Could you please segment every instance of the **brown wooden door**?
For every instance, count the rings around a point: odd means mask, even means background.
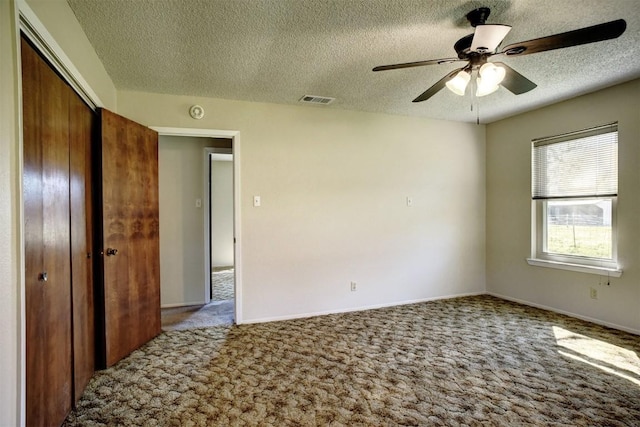
[[[95,358],[93,260],[87,257],[92,250],[91,161],[92,128],[97,122],[97,116],[23,38],[21,44],[23,88],[24,183],[26,332],[26,407],[27,425],[60,425],[70,410],[73,402],[78,400],[94,372]]]
[[[28,44],[22,40],[23,97],[24,184],[26,337],[26,425],[60,425],[71,408],[73,388],[72,377],[71,300],[70,250],[69,163],[69,89]]]
[[[105,364],[110,366],[160,333],[159,219],[158,192],[158,134],[148,128],[103,109],[101,113],[102,243],[104,318],[103,332]]]
[[[97,116],[75,95],[70,97],[70,120],[69,124],[70,134],[70,200],[72,299],[74,395],[74,403],[78,401],[95,370],[95,348],[93,258],[93,230],[91,146],[93,129],[97,122]]]

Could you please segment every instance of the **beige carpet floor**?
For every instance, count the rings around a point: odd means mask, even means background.
[[[488,296],[478,296],[273,323],[218,327],[166,332],[108,370],[96,373],[74,412],[64,422],[69,426],[519,426],[527,425],[562,426],[638,426],[640,422],[640,337]]]
[[[234,299],[234,267],[220,267],[214,269],[212,273],[212,290],[211,301],[224,301]]]

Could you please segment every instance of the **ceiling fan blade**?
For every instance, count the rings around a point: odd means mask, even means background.
[[[464,68],[459,68],[449,73],[412,101],[415,103],[424,101],[428,99],[445,87],[447,82],[458,74]]]
[[[499,45],[511,29],[511,26],[505,25],[484,24],[476,26],[470,50],[476,52],[486,53],[487,52],[494,52]]]
[[[441,59],[438,59],[421,61],[380,66],[373,68],[372,71],[381,71],[397,69],[416,67],[430,65],[435,65],[456,62],[461,60],[458,58],[445,58]]]
[[[492,64],[503,67],[505,70],[505,76],[500,85],[501,85],[516,95],[522,94],[532,90],[537,87],[537,85],[510,67],[503,63],[499,62],[495,62]]]
[[[626,30],[626,22],[622,19],[617,20],[558,34],[509,45],[505,47],[501,53],[511,56],[518,55],[524,55],[574,46],[612,39],[619,37]]]

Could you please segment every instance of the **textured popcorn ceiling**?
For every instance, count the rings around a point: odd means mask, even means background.
[[[425,0],[67,0],[118,89],[290,104],[296,104],[304,94],[336,97],[332,105],[308,107],[358,110],[471,122],[489,122],[640,77],[640,4],[638,0],[509,0],[505,1]],[[413,99],[446,74],[465,63],[446,64],[373,73],[371,69],[378,65],[457,56],[452,46],[458,39],[473,32],[465,17],[466,13],[480,6],[489,6],[492,12],[487,22],[513,26],[503,45],[567,31],[621,18],[627,20],[627,31],[618,39],[519,57],[496,57],[539,85],[533,91],[517,96],[503,88],[488,96],[474,100],[473,112],[471,96],[459,97],[445,89],[423,103],[411,103]]]

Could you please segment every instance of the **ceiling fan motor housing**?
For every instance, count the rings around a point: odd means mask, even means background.
[[[475,52],[470,49],[474,34],[470,34],[462,38],[455,43],[454,47],[460,59],[469,61],[468,69],[477,68],[487,62],[487,60],[491,54],[481,51]]]
[[[454,44],[454,48],[457,53],[459,58],[464,60],[471,59],[472,54],[471,49],[475,33],[472,33],[460,39]],[[480,7],[470,12],[465,16],[473,28],[477,27],[479,25],[485,25],[486,21],[490,14],[490,8],[486,7]],[[488,52],[488,48],[483,50],[479,50],[479,53],[484,53]]]
[[[473,40],[474,35],[473,33],[459,39],[454,45],[454,48],[458,55],[459,59],[468,59],[469,54],[471,45]]]
[[[484,25],[487,19],[490,14],[490,9],[487,7],[481,7],[468,13],[466,16],[467,19],[474,28],[478,25]]]

